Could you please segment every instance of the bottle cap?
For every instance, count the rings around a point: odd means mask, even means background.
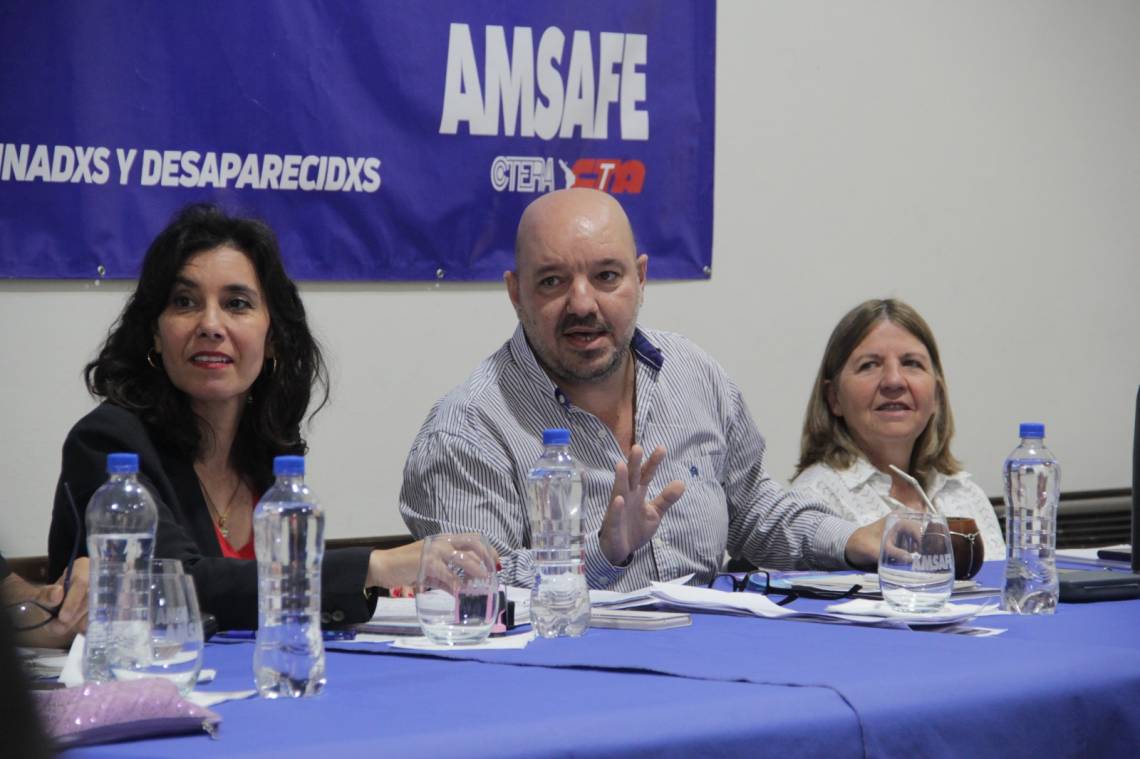
[[[123,474],[136,473],[138,470],[138,456],[136,453],[124,452],[108,453],[106,468],[107,473]]]
[[[544,430],[543,437],[543,445],[569,445],[571,436],[570,430],[563,428],[549,428]]]
[[[274,476],[289,476],[304,475],[305,471],[305,461],[303,456],[291,455],[279,456],[274,458]]]
[[[1045,426],[1041,423],[1021,423],[1019,429],[1019,437],[1024,438],[1043,439],[1045,434]]]

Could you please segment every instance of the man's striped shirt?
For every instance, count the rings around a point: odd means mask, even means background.
[[[542,453],[542,433],[545,428],[564,427],[572,430],[570,452],[583,468],[583,524],[586,571],[590,587],[629,590],[694,573],[694,582],[706,582],[719,570],[725,550],[761,566],[781,569],[844,568],[844,548],[855,526],[835,516],[823,504],[784,488],[766,474],[763,464],[765,444],[736,385],[710,356],[679,334],[637,329],[631,344],[636,366],[635,440],[648,453],[662,445],[668,451],[649,488],[650,499],[674,478],[685,482],[685,492],[665,515],[653,539],[636,551],[628,567],[615,567],[602,555],[598,535],[614,482],[616,465],[625,457],[611,430],[595,416],[573,405],[538,364],[520,325],[511,339],[433,407],[414,442],[405,466],[399,509],[412,534],[418,538],[434,533],[473,531],[485,534],[501,555],[503,581],[524,586],[532,583],[531,522],[527,491],[527,472]]]

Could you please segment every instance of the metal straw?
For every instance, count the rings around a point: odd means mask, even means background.
[[[933,504],[917,480],[906,472],[893,465],[889,465],[891,469],[911,485],[920,495],[931,513],[941,516],[941,513]],[[897,502],[893,498],[890,500]]]

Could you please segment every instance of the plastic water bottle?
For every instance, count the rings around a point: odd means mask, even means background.
[[[533,627],[540,636],[549,638],[562,636],[577,637],[585,633],[590,621],[590,604],[583,559],[582,518],[582,472],[569,453],[570,433],[566,428],[546,429],[543,436],[544,452],[529,473],[528,479],[531,502],[532,545],[536,570],[531,596],[530,616]]]
[[[300,456],[279,456],[274,459],[275,482],[259,502],[254,513],[253,523],[258,569],[259,622],[254,655],[254,670],[257,689],[263,698],[314,696],[319,693],[326,683],[324,650],[320,625],[321,589],[321,567],[324,550],[324,514],[304,481],[304,458]]]
[[[1007,530],[1007,558],[1002,600],[1002,608],[1017,614],[1053,614],[1056,608],[1059,590],[1055,561],[1056,525],[1060,486],[1060,467],[1053,455],[1043,444],[1044,424],[1022,423],[1020,429],[1021,443],[1004,462],[1003,475]]]
[[[86,509],[87,545],[89,560],[89,614],[83,663],[84,678],[88,681],[109,681],[136,669],[150,658],[149,580],[157,523],[157,510],[153,496],[138,479],[138,456],[134,453],[110,453],[107,458],[108,481],[93,494]]]

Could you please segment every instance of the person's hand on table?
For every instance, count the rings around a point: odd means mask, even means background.
[[[877,570],[882,537],[887,516],[855,530],[849,538],[845,547],[845,559],[849,565],[862,570],[873,572]]]
[[[88,618],[89,559],[85,557],[77,557],[73,563],[68,588],[63,589],[63,577],[55,583],[42,589],[51,600],[42,603],[53,606],[63,601],[57,619],[48,627],[51,632],[72,637],[77,633],[86,633]]]
[[[633,445],[628,462],[620,462],[615,469],[615,480],[610,502],[599,535],[602,552],[611,565],[620,566],[639,548],[652,538],[669,507],[679,499],[686,489],[680,479],[669,482],[653,500],[647,500],[648,486],[666,453],[665,447],[658,447],[643,463],[643,449],[638,445]]]
[[[63,576],[53,584],[41,586],[32,585],[13,575],[6,579],[6,603],[15,602],[14,595],[22,595],[22,600],[31,601],[38,605],[32,609],[58,609],[53,618],[44,625],[17,634],[18,643],[35,647],[56,648],[66,648],[77,634],[86,632],[88,619],[88,592],[89,560],[84,556],[75,560],[71,570],[70,581],[65,589]],[[37,611],[46,617],[49,612]]]
[[[370,553],[368,570],[365,586],[372,587],[394,588],[415,583],[418,571],[422,547],[422,540],[399,547],[385,550],[374,550]]]
[[[464,534],[449,535],[447,540],[433,540],[428,548],[429,554],[424,557],[425,541],[419,541],[393,549],[373,551],[370,556],[367,587],[382,587],[399,590],[399,596],[414,596],[413,587],[417,582],[422,562],[429,580],[451,587],[455,576],[452,566],[458,562],[458,566],[472,576],[484,576],[487,570],[485,566],[498,566],[498,554],[483,541]]]

